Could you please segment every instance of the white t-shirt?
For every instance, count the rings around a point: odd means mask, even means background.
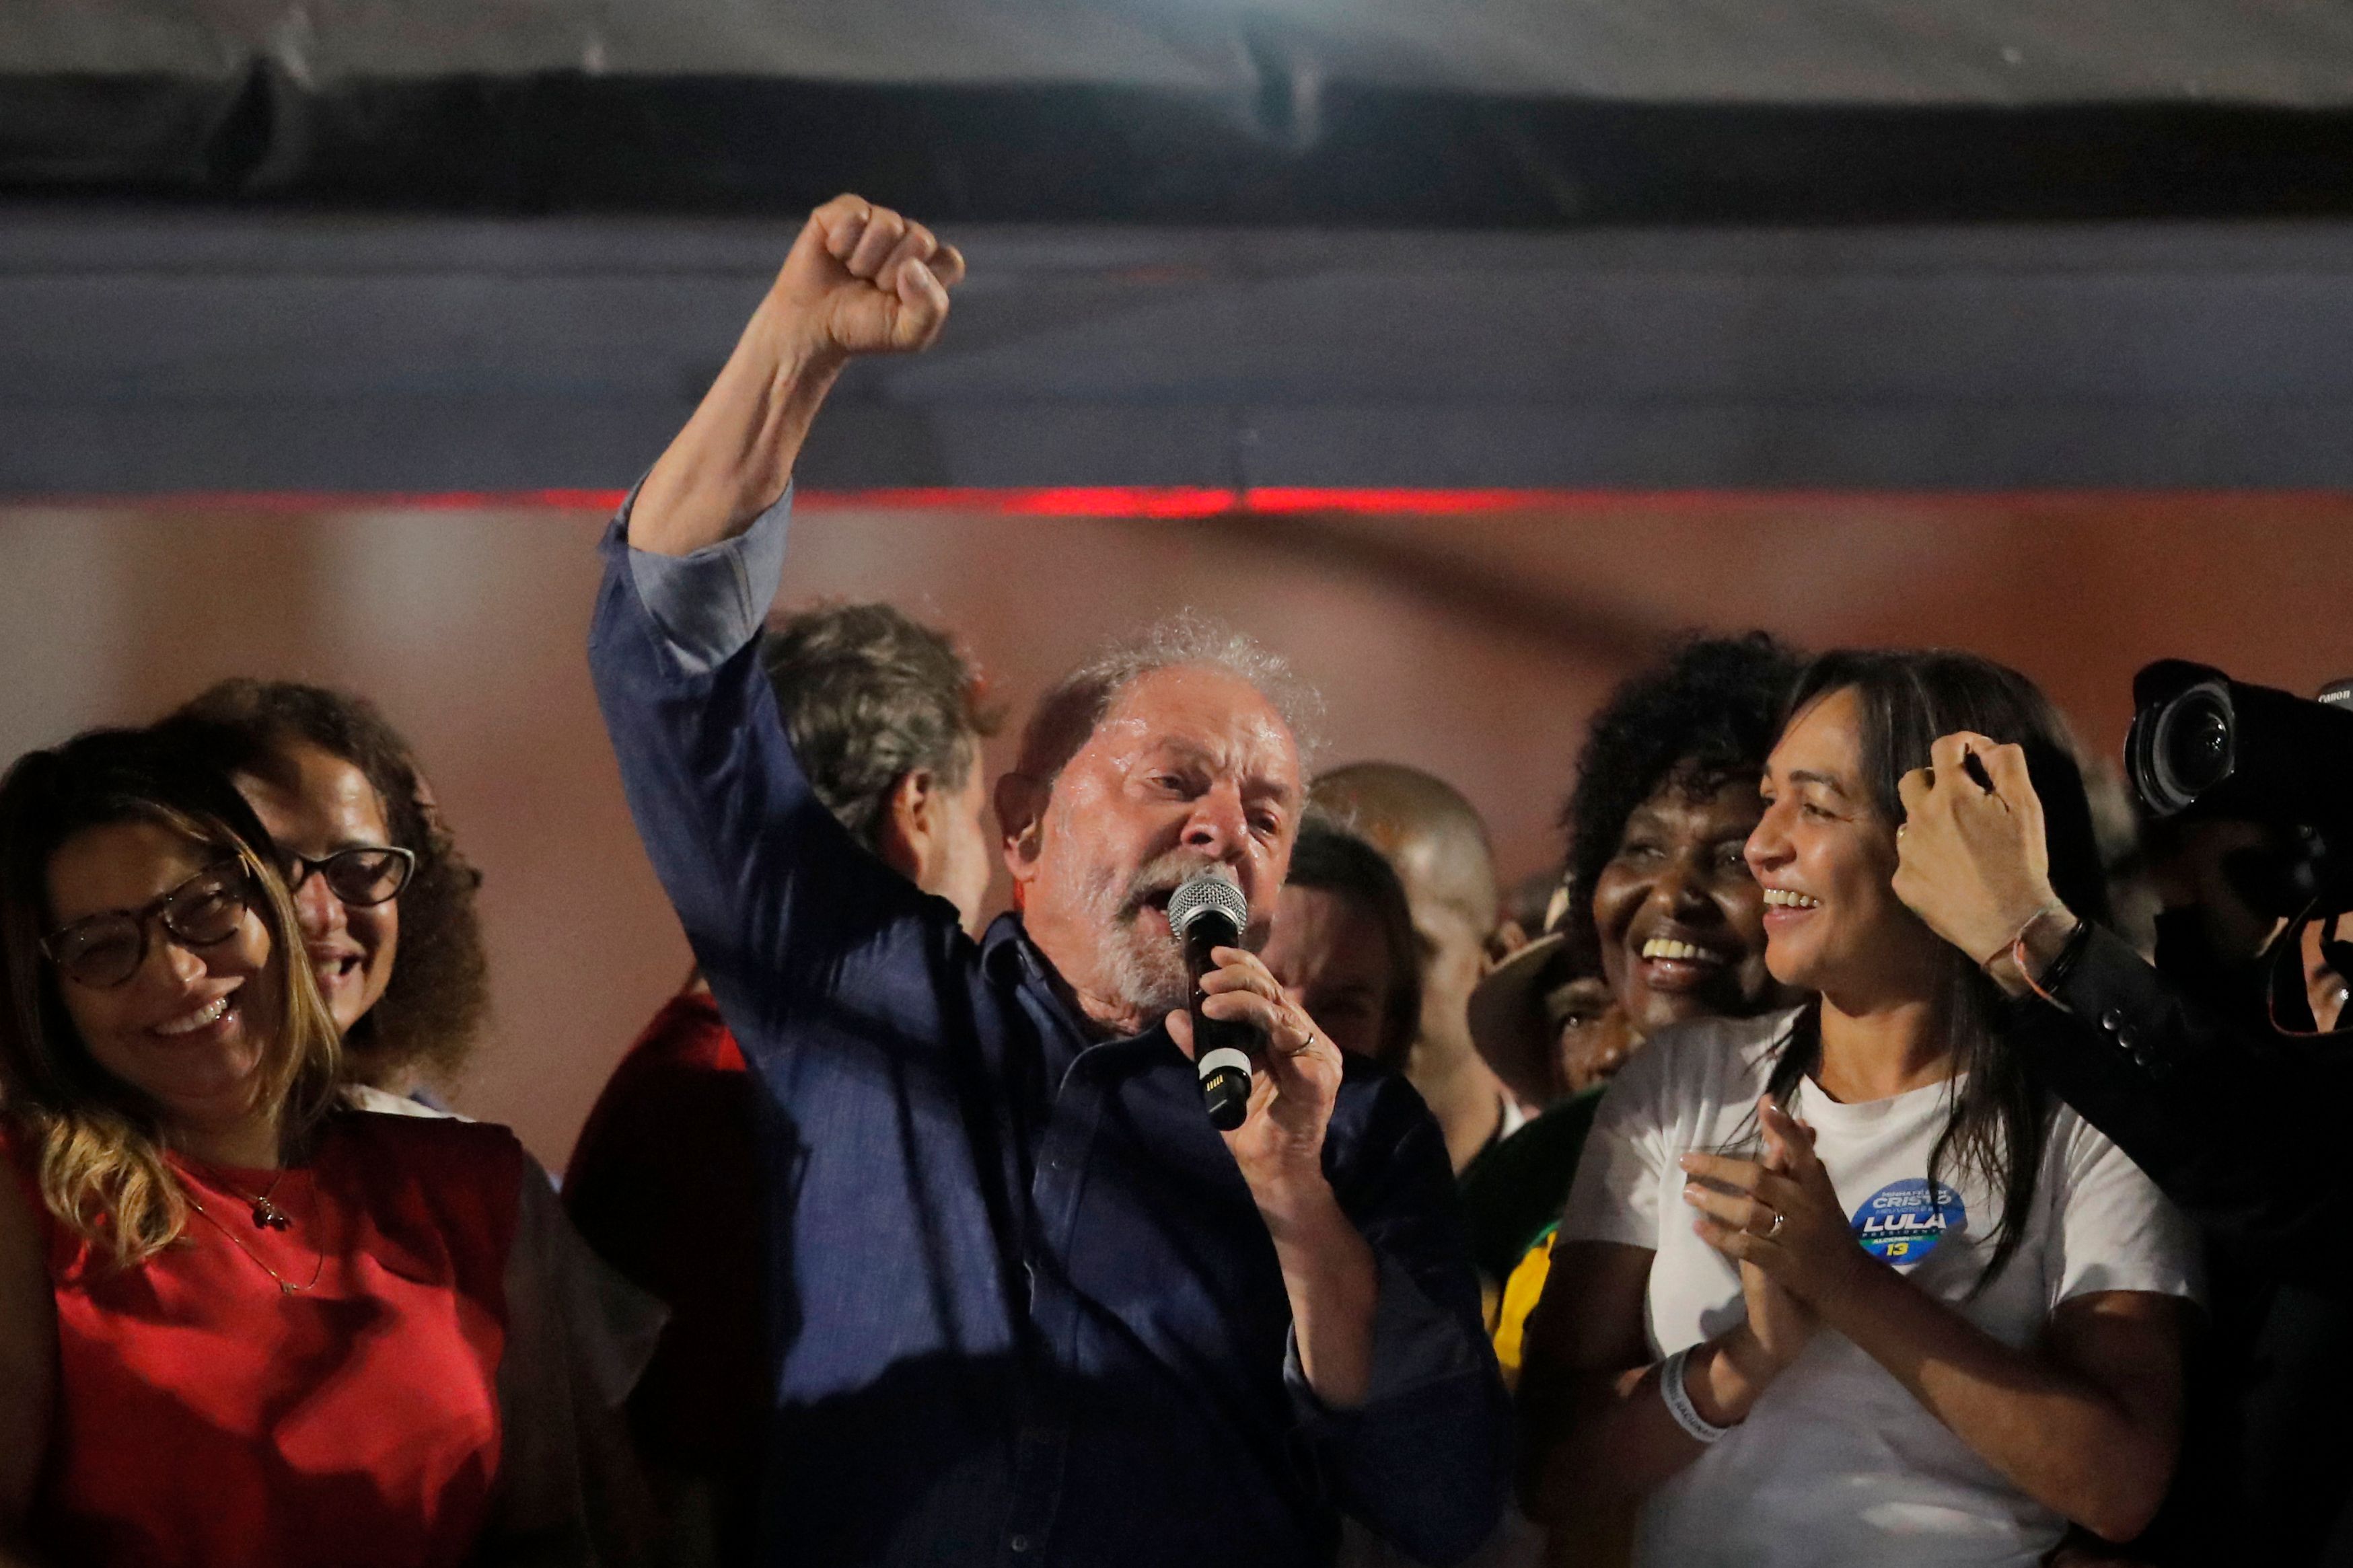
[[[2033,1565],[2060,1540],[2065,1521],[2017,1489],[1920,1405],[1891,1374],[1841,1335],[1824,1329],[1762,1394],[1746,1420],[1651,1495],[1641,1518],[1637,1563],[1676,1568],[1834,1568],[1838,1565]],[[2195,1247],[2185,1222],[2126,1154],[2065,1107],[2054,1110],[2022,1242],[2000,1276],[1974,1300],[1968,1295],[1990,1255],[2000,1191],[1955,1168],[1940,1172],[1941,1205],[1930,1202],[1926,1180],[1930,1152],[1946,1121],[1953,1083],[1936,1084],[1881,1101],[1841,1105],[1807,1080],[1792,1097],[1792,1112],[1816,1128],[1816,1147],[1862,1245],[2006,1345],[2030,1346],[2056,1306],[2077,1296],[2121,1290],[2193,1295]],[[1795,1013],[1757,1019],[1697,1021],[1661,1035],[1622,1068],[1599,1106],[1558,1234],[1560,1241],[1610,1241],[1653,1250],[1645,1322],[1654,1355],[1697,1344],[1745,1317],[1736,1266],[1696,1236],[1678,1159],[1687,1152],[1751,1153],[1760,1143],[1752,1111]]]

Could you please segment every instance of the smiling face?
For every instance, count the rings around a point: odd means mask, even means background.
[[[1821,992],[1827,1001],[1851,1014],[1889,1002],[1934,996],[1947,948],[1897,900],[1891,884],[1896,864],[1895,823],[1876,806],[1862,771],[1862,706],[1852,689],[1841,689],[1812,702],[1788,725],[1769,757],[1760,791],[1767,806],[1746,845],[1746,860],[1764,894],[1767,963],[1774,976],[1791,987]]]
[[[1276,919],[1262,956],[1272,975],[1290,991],[1319,1027],[1343,1050],[1381,1060],[1395,964],[1413,962],[1412,955],[1391,955],[1380,919],[1355,899],[1331,889],[1287,886],[1279,894]]]
[[[1616,852],[1595,880],[1591,909],[1608,984],[1628,1025],[1645,1038],[1670,1025],[1702,1016],[1746,1016],[1769,1004],[1773,980],[1766,966],[1762,894],[1743,857],[1743,848],[1762,811],[1754,788],[1739,778],[1696,795],[1673,776],[1628,817]]]
[[[1032,785],[1013,776],[999,798],[1008,860],[1029,934],[1099,1022],[1134,1031],[1185,1005],[1187,984],[1182,953],[1166,921],[1166,897],[1187,876],[1210,863],[1229,866],[1251,911],[1247,943],[1263,944],[1293,841],[1303,792],[1295,741],[1271,703],[1245,681],[1211,668],[1186,666],[1153,670],[1128,683],[1039,801]]]
[[[388,846],[391,842],[382,801],[358,767],[314,744],[295,742],[281,752],[282,773],[272,780],[239,773],[237,784],[282,853],[319,860],[345,848]],[[397,952],[399,921],[397,898],[372,906],[347,905],[328,887],[325,876],[311,873],[293,892],[306,950],[337,1030],[345,1034],[381,999],[391,978]]]
[[[146,952],[136,972],[121,985],[94,988],[60,973],[58,984],[69,1016],[90,1054],[105,1071],[157,1102],[166,1118],[181,1126],[212,1128],[236,1122],[256,1111],[264,1065],[280,1026],[269,970],[273,944],[259,915],[248,907],[229,937],[198,946],[174,939],[157,920],[148,921]],[[142,910],[221,858],[221,851],[153,822],[127,821],[84,829],[69,837],[52,854],[46,872],[51,930],[107,911]]]

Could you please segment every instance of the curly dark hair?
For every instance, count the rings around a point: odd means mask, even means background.
[[[1591,890],[1617,850],[1630,815],[1671,782],[1695,797],[1712,795],[1728,782],[1757,779],[1779,729],[1783,706],[1802,666],[1796,652],[1760,629],[1732,637],[1691,636],[1670,650],[1663,661],[1622,681],[1592,721],[1577,763],[1577,783],[1559,820],[1567,836],[1567,879],[1572,890],[1564,929],[1573,946],[1598,948],[1591,915]]]
[[[416,871],[399,895],[400,928],[397,959],[383,996],[349,1031],[344,1041],[346,1076],[356,1082],[390,1082],[414,1072],[446,1085],[460,1075],[489,1011],[488,962],[475,901],[481,874],[463,857],[443,822],[407,742],[371,701],[352,694],[299,682],[234,679],[211,687],[171,715],[163,726],[206,752],[225,771],[275,779],[285,773],[289,747],[309,742],[354,766],[368,779],[382,806],[392,844],[417,855]]]
[[[949,790],[962,788],[979,760],[978,739],[995,732],[998,716],[982,702],[982,681],[951,638],[882,602],[823,605],[791,616],[767,631],[759,652],[795,753],[820,801],[869,849],[878,849],[888,797],[899,780],[913,770],[928,769]]]

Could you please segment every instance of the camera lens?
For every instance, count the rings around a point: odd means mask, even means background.
[[[2222,696],[2208,688],[2187,692],[2160,720],[2155,748],[2160,778],[2167,794],[2186,804],[2229,777],[2232,764],[2231,712]]]

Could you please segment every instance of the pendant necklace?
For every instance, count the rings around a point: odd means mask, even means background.
[[[310,1278],[298,1285],[278,1272],[237,1235],[235,1229],[209,1212],[185,1183],[182,1190],[190,1206],[277,1282],[282,1295],[290,1296],[316,1286],[323,1271],[323,1247],[314,1247],[314,1266]],[[250,1202],[252,1222],[258,1229],[290,1230],[291,1219],[271,1198],[286,1173],[282,1167],[267,1190],[258,1195],[248,1194],[219,1178],[217,1173],[207,1173],[241,1200]]]

